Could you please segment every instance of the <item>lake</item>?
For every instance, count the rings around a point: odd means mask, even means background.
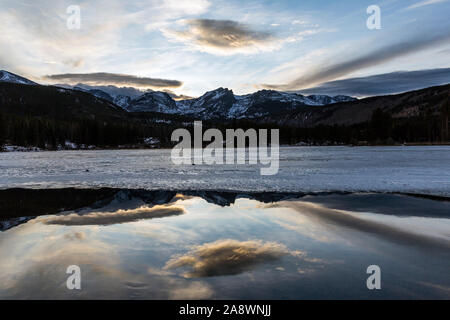
[[[280,173],[275,176],[260,176],[258,166],[206,166],[176,166],[170,163],[170,150],[73,151],[0,154],[0,188],[5,190],[17,187],[40,189],[42,198],[47,200],[52,188],[82,188],[113,187],[112,194],[100,201],[74,209],[61,208],[54,214],[37,215],[26,209],[19,212],[22,219],[4,219],[7,227],[0,231],[0,299],[396,299],[450,299],[450,171],[450,147],[305,147],[280,149]],[[68,266],[77,266],[80,271],[80,290],[68,288]],[[368,267],[376,265],[380,271],[380,289],[368,289]],[[17,206],[26,208],[25,203],[40,200],[25,196]],[[7,217],[8,212],[0,206],[0,213]]]

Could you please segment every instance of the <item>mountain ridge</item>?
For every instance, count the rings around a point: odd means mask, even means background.
[[[23,77],[7,71],[5,70],[0,70],[0,82],[10,82],[23,84],[32,85],[37,85],[39,84]]]
[[[313,95],[305,96],[298,93],[269,90],[261,90],[247,95],[235,95],[231,89],[221,87],[207,92],[196,98],[176,100],[167,92],[148,90],[139,94],[140,90],[129,88],[120,88],[113,86],[90,86],[80,83],[74,86],[64,85],[56,85],[65,88],[85,92],[114,104],[128,112],[154,112],[183,115],[204,120],[231,119],[253,119],[274,114],[289,112],[303,106],[320,106],[342,102],[354,101],[358,99],[348,96]],[[40,85],[25,78],[6,71],[0,71],[0,81],[32,85]]]
[[[185,115],[198,118],[204,120],[210,120],[223,118],[230,119],[256,118],[274,113],[289,111],[301,106],[320,106],[342,102],[356,101],[357,99],[352,97],[341,95],[336,96],[316,95],[304,96],[298,93],[291,93],[272,90],[261,90],[251,94],[243,95],[235,95],[232,90],[222,87],[209,91],[197,98],[178,100],[174,100],[169,93],[160,91],[148,91],[134,98],[124,95],[112,96],[106,92],[99,89],[91,89],[87,90],[79,87],[74,87],[74,89],[84,91],[92,94],[97,97],[105,99],[116,104],[129,112],[155,112]]]

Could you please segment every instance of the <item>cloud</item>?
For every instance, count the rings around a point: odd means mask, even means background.
[[[139,89],[132,87],[119,87],[111,85],[99,86],[92,86],[81,83],[77,83],[76,85],[72,85],[58,84],[57,85],[70,88],[77,87],[82,88],[88,90],[92,90],[94,89],[101,90],[107,93],[113,97],[115,97],[119,95],[128,96],[132,98],[135,98],[149,91],[152,91],[149,89],[145,90],[143,89]]]
[[[165,92],[172,98],[175,100],[182,100],[193,99],[194,97],[187,95],[182,94],[178,94],[170,90],[162,90]]]
[[[206,277],[226,275],[235,275],[250,270],[258,265],[277,260],[283,256],[291,253],[285,245],[274,242],[263,242],[259,240],[245,241],[240,241],[228,239],[203,244],[196,247],[185,255],[172,257],[165,265],[165,269],[185,267],[192,267],[191,271],[187,272],[184,276],[188,278],[197,277]],[[296,252],[291,254],[298,254]]]
[[[67,69],[78,68],[87,64],[87,67],[100,64],[107,53],[114,52],[118,49],[121,27],[123,27],[124,19],[111,19],[121,17],[121,5],[114,1],[99,0],[94,3],[86,2],[82,4],[81,30],[68,30],[66,23],[69,16],[66,12],[67,7],[74,3],[69,1],[60,1],[56,3],[49,0],[44,0],[37,3],[23,3],[19,4],[15,1],[5,0],[2,4],[2,10],[0,14],[3,29],[9,31],[0,33],[0,47],[7,47],[8,51],[0,50],[0,56],[9,56],[8,68],[22,73],[38,74],[44,70]]]
[[[323,66],[318,66],[313,74],[302,76],[286,84],[277,85],[263,84],[262,86],[270,89],[291,90],[310,87],[317,84],[336,79],[360,70],[370,67],[385,63],[394,59],[426,49],[450,42],[450,33],[446,32],[432,36],[416,36],[405,41],[389,45],[372,51],[366,54],[344,61],[336,61],[335,63]]]
[[[64,238],[71,240],[82,240],[86,239],[86,234],[83,232],[72,232],[74,233],[69,233],[65,234]]]
[[[411,228],[407,228],[396,226],[394,226],[392,218],[386,222],[371,220],[360,215],[356,215],[349,211],[327,208],[322,205],[313,203],[297,201],[282,201],[277,203],[272,204],[265,206],[268,208],[278,208],[283,207],[292,208],[300,214],[310,219],[315,223],[319,223],[329,229],[341,227],[372,235],[385,240],[402,245],[411,246],[425,250],[449,251],[450,247],[450,243],[447,239],[427,231],[427,233],[420,233],[415,230],[411,231]],[[384,219],[390,219],[387,215]]]
[[[90,72],[97,69],[112,71],[117,70],[121,72],[127,69],[130,62],[141,61],[148,57],[133,55],[131,59],[126,57],[130,50],[130,40],[133,44],[133,49],[148,49],[147,45],[148,41],[147,32],[156,30],[160,27],[173,24],[174,20],[206,13],[211,3],[207,0],[192,0],[188,1],[168,0],[152,0],[148,1],[130,0],[126,2],[118,0],[79,1],[65,0],[58,1],[48,0],[42,0],[38,2],[27,1],[1,0],[2,8],[0,12],[0,20],[2,24],[2,30],[9,30],[0,34],[0,60],[5,60],[4,69],[30,77],[36,75],[72,72]],[[66,9],[71,5],[79,5],[81,9],[81,28],[73,30],[67,28],[67,20],[69,16]]]
[[[71,228],[59,228],[60,232],[43,229],[41,224],[23,224],[20,229],[28,229],[28,233],[17,233],[17,228],[6,237],[2,239],[2,248],[7,245],[8,250],[0,250],[0,299],[143,299],[210,299],[214,297],[215,293],[212,287],[206,283],[181,278],[169,272],[150,266],[147,273],[141,262],[120,254],[117,246],[108,241],[103,241],[101,234],[97,233],[95,227],[86,227],[82,230],[89,230],[89,241],[80,241]],[[79,265],[82,275],[81,290],[67,290],[66,285],[67,275],[66,270],[70,264]],[[159,260],[154,259],[148,262]],[[18,252],[27,254],[17,254]]]
[[[183,283],[179,284],[175,282],[179,286],[175,287],[169,291],[169,299],[174,300],[185,300],[185,299],[189,300],[210,299],[214,294],[214,290],[207,284],[200,282],[195,282]]]
[[[197,19],[183,20],[179,22],[187,27],[187,29],[181,30],[166,29],[162,31],[167,38],[187,44],[198,50],[216,54],[253,53],[261,51],[273,50],[276,46],[278,40],[272,33],[260,31],[252,30],[249,26],[230,20]]]
[[[450,68],[435,69],[412,71],[402,71],[362,77],[352,78],[327,82],[315,87],[296,91],[299,93],[304,94],[350,95],[360,97],[398,93],[434,86],[450,83]]]
[[[143,206],[135,209],[123,210],[122,209],[112,212],[93,212],[81,215],[75,213],[66,215],[55,216],[49,217],[42,221],[47,224],[72,226],[75,225],[81,226],[82,225],[107,225],[131,222],[143,219],[152,219],[184,214],[185,213],[185,209],[181,207],[168,205],[156,205],[152,207]]]
[[[147,92],[151,92],[155,90],[150,89],[146,89],[142,88],[140,89],[132,87],[120,87],[112,85],[102,85],[94,86],[81,83],[78,83],[74,85],[60,84],[54,84],[57,86],[68,88],[72,88],[77,87],[82,88],[86,90],[91,90],[95,89],[104,91],[113,97],[117,97],[118,95],[127,96],[131,97],[133,99],[138,97]],[[182,94],[178,94],[169,89],[159,89],[163,92],[165,92],[175,100],[180,100],[191,99],[194,97]]]
[[[80,82],[90,85],[113,85],[132,86],[142,88],[148,87],[161,88],[180,87],[183,83],[177,80],[171,80],[143,77],[139,77],[132,75],[98,72],[100,73],[95,73],[75,74],[71,73],[50,75],[43,77],[48,80],[55,81],[65,82],[70,84],[74,84]]]
[[[422,1],[409,6],[405,9],[409,10],[414,9],[421,7],[438,3],[440,3],[448,1],[449,0],[424,0],[426,1]]]

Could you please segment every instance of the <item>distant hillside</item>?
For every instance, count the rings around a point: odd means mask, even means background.
[[[0,101],[1,111],[6,113],[22,115],[39,116],[46,116],[58,119],[75,119],[79,118],[96,119],[117,119],[125,117],[126,112],[114,104],[103,99],[98,98],[88,93],[79,91],[50,86],[33,85],[29,85],[14,83],[0,82]]]
[[[50,86],[18,84],[18,83],[0,82],[0,146],[4,143],[22,146],[34,146],[46,149],[55,149],[66,144],[87,145],[102,147],[116,147],[120,145],[127,145],[144,146],[149,137],[157,137],[162,145],[170,145],[170,133],[188,119],[183,117],[154,113],[129,113],[113,103],[86,92]]]
[[[284,114],[277,117],[266,117],[266,121],[274,121],[282,125],[288,125],[304,127],[310,127],[320,125],[351,125],[365,122],[370,120],[373,113],[377,108],[387,113],[394,119],[433,116],[440,116],[443,107],[449,103],[450,91],[450,84],[445,85],[407,92],[402,94],[372,97],[355,101],[337,103],[319,108],[304,107],[289,113]]]

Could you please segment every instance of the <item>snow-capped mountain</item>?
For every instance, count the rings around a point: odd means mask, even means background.
[[[0,70],[0,82],[9,82],[23,84],[32,85],[36,85],[38,84],[34,82],[25,78],[12,73],[8,72],[4,70]]]
[[[111,102],[114,102],[114,98],[110,95],[107,93],[99,89],[91,89],[87,90],[83,88],[77,87],[72,88],[75,90],[82,91],[89,93],[99,98],[101,98]]]
[[[319,106],[342,102],[352,101],[357,99],[346,96],[336,96],[332,97],[324,95],[316,95],[304,96],[298,93],[282,92],[271,90],[262,90],[252,94],[242,95],[234,95],[233,91],[223,87],[207,92],[199,98],[175,101],[168,93],[156,91],[149,91],[133,99],[130,96],[120,95],[113,97],[99,89],[86,90],[81,88],[75,87],[77,89],[88,92],[96,96],[113,102],[124,109],[130,112],[155,112],[186,115],[200,119],[216,119],[225,118],[229,119],[254,118],[294,110],[301,106]]]
[[[231,90],[224,88],[219,88],[215,90],[207,92],[199,98],[179,101],[176,103],[180,113],[187,115],[190,115],[205,119],[228,117],[229,111],[237,101],[236,98]]]
[[[106,93],[113,98],[115,98],[120,95],[123,96],[127,96],[132,99],[136,98],[140,96],[146,92],[152,90],[142,90],[131,87],[119,87],[112,85],[95,85],[97,86],[88,85],[81,83],[79,83],[74,86],[67,85],[63,84],[58,84],[55,86],[59,86],[87,92],[91,90],[99,90]]]
[[[152,91],[153,92],[148,92],[135,99],[131,100],[128,105],[125,109],[130,112],[149,112],[172,113],[177,113],[177,107],[175,102],[168,94],[164,92]]]
[[[129,106],[132,99],[128,96],[121,95],[117,95],[114,99],[114,101],[113,102],[120,107],[126,110],[128,106]]]
[[[340,102],[347,102],[356,100],[355,98],[347,96],[340,95],[336,96],[320,95],[311,95],[307,96],[307,98],[312,101],[318,104],[319,105],[325,105],[332,104]]]
[[[243,118],[254,118],[276,113],[281,113],[285,111],[291,111],[301,106],[319,106],[341,102],[352,101],[357,99],[346,96],[337,96],[333,97],[325,96],[306,96],[296,93],[290,93],[271,90],[262,90],[252,94],[244,95],[234,95],[231,90],[224,88],[220,88],[208,92],[199,98],[187,100],[176,101],[178,113],[197,117],[201,119],[234,118],[238,119]]]

